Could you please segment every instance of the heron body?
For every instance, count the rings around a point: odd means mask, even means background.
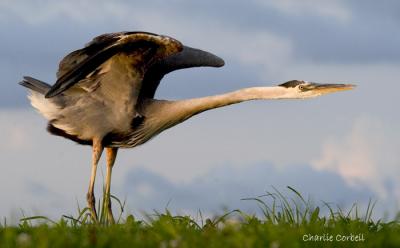
[[[192,99],[173,101],[153,99],[162,77],[172,71],[185,68],[204,66],[219,67],[224,65],[224,61],[211,53],[185,46],[173,38],[145,32],[122,32],[101,35],[95,38],[82,49],[72,52],[60,62],[56,83],[52,86],[31,77],[25,77],[21,84],[30,89],[31,104],[49,121],[47,130],[52,134],[64,137],[84,145],[91,145],[93,149],[91,178],[87,198],[94,219],[98,220],[95,206],[94,187],[97,165],[103,150],[106,149],[107,157],[106,189],[105,196],[108,200],[108,216],[110,223],[114,221],[111,209],[110,194],[111,174],[118,148],[129,148],[141,145],[161,132],[184,121],[189,118],[204,111],[249,100],[262,99],[277,99],[308,98],[338,91],[351,89],[354,85],[344,84],[319,84],[293,80],[277,86],[247,88],[225,94]]]

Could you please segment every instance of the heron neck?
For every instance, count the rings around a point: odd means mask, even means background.
[[[179,116],[184,120],[202,112],[212,109],[218,108],[242,102],[251,100],[270,99],[279,99],[288,98],[286,88],[275,86],[277,87],[258,87],[246,88],[231,92],[219,95],[210,96],[198,98],[175,101],[171,102],[170,107],[176,111],[175,113],[180,113]]]
[[[141,109],[140,111],[145,117],[145,124],[141,126],[146,129],[147,136],[152,137],[157,134],[188,119],[193,116],[205,111],[245,101],[261,99],[276,99],[291,98],[287,91],[282,87],[255,87],[251,88],[246,88],[224,94],[184,100],[171,101],[152,99],[145,99],[141,105]]]

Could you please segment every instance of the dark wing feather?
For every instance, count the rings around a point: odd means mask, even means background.
[[[61,60],[59,65],[59,69],[57,73],[57,78],[61,77],[65,74],[72,70],[80,63],[89,57],[94,55],[97,52],[117,41],[119,36],[125,34],[126,33],[114,33],[104,34],[97,37],[87,44],[86,44],[84,48],[72,52],[66,56]]]
[[[83,49],[73,52],[61,61],[57,81],[47,93],[46,98],[53,97],[61,93],[80,81],[92,72],[99,66],[114,55],[121,52],[132,52],[139,48],[155,48],[160,52],[153,55],[157,58],[162,58],[173,54],[180,51],[182,49],[182,45],[177,41],[171,38],[143,32],[124,32],[122,33],[115,33],[102,35],[96,38]]]
[[[66,56],[61,60],[59,65],[59,69],[57,73],[57,78],[59,78],[76,67],[76,65],[80,63],[89,57],[94,55],[99,51],[119,40],[121,36],[126,35],[139,34],[139,33],[151,35],[156,35],[156,34],[145,32],[117,32],[111,33],[103,34],[94,38],[93,40],[86,44],[84,48],[77,50],[72,52]]]
[[[149,69],[145,74],[140,95],[141,98],[153,98],[160,82],[163,77],[167,74],[173,71],[186,68],[197,67],[220,67],[224,65],[224,60],[213,54],[208,52],[186,46],[183,46],[183,50],[181,52],[177,53],[159,61],[152,65]]]
[[[93,71],[100,65],[118,52],[118,46],[112,46],[104,49],[97,53],[93,55],[88,57],[79,63],[69,71],[62,75],[52,87],[46,95],[46,98],[52,97],[57,95],[66,90],[78,82]]]

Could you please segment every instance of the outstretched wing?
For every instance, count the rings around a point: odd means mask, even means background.
[[[59,69],[57,73],[57,78],[59,78],[68,72],[74,69],[76,66],[89,57],[94,55],[94,54],[108,46],[117,41],[119,36],[125,33],[107,33],[109,34],[104,34],[94,38],[91,42],[87,43],[84,48],[74,51],[69,54],[62,59],[59,64]]]
[[[141,90],[140,94],[140,98],[153,98],[160,82],[163,77],[167,74],[173,71],[186,68],[197,67],[220,67],[224,65],[224,60],[217,56],[209,52],[203,51],[199,49],[193,48],[187,46],[183,46],[183,48],[180,52],[160,60],[151,66],[145,74],[143,81]]]
[[[182,50],[182,46],[180,42],[170,37],[143,32],[123,32],[119,33],[114,33],[106,34],[96,37],[84,48],[73,52],[66,56],[60,63],[59,70],[57,74],[58,79],[46,95],[47,98],[56,96],[76,84],[94,71],[102,64],[115,55],[121,53],[131,54],[136,52],[138,57],[134,59],[138,61],[146,61],[149,66],[151,61],[156,61],[176,53]]]

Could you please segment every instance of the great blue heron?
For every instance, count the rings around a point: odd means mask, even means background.
[[[110,195],[111,173],[119,148],[131,148],[142,144],[163,131],[182,122],[195,115],[207,110],[255,99],[279,99],[310,98],[334,92],[352,89],[355,86],[348,84],[320,84],[303,81],[294,80],[272,87],[260,87],[246,88],[224,94],[192,99],[172,101],[154,99],[155,92],[163,76],[172,71],[184,68],[203,66],[219,67],[224,65],[224,61],[213,54],[185,46],[173,38],[145,32],[121,32],[101,35],[95,38],[82,49],[70,53],[60,62],[56,83],[52,86],[31,77],[25,77],[20,84],[30,89],[30,102],[49,121],[47,130],[52,134],[62,136],[79,143],[92,146],[92,168],[87,200],[93,219],[98,220],[95,206],[94,187],[97,165],[104,148],[106,149],[107,161],[105,196],[107,204],[107,217],[110,222],[114,222],[111,207]]]

